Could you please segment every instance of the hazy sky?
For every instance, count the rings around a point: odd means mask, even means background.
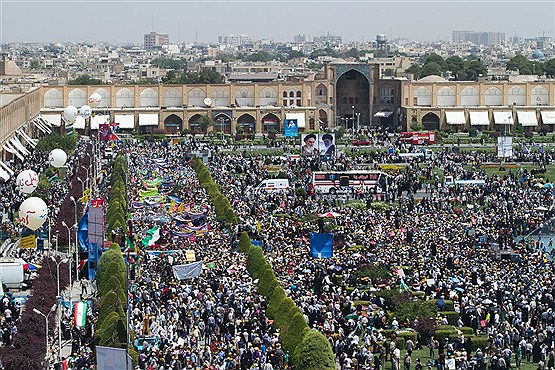
[[[400,36],[413,40],[450,40],[452,30],[496,31],[505,32],[508,36],[534,37],[544,34],[555,38],[555,0],[531,1],[456,1],[452,0],[434,1],[322,1],[275,0],[241,1],[172,0],[168,1],[147,0],[112,1],[104,0],[89,1],[69,0],[50,1],[42,0],[0,0],[0,42],[70,42],[95,41],[143,43],[143,34],[153,31],[169,34],[170,42],[185,41],[217,42],[217,35],[247,33],[258,39],[269,38],[279,41],[292,41],[294,35],[300,33],[318,35],[328,32],[342,36],[345,41],[375,39],[376,33],[386,33],[390,38]]]

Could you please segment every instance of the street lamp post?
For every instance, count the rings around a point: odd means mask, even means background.
[[[68,258],[64,258],[57,262],[55,258],[52,258],[53,261],[56,262],[57,277],[57,291],[58,313],[58,322],[57,326],[58,338],[58,360],[61,360],[62,356],[61,353],[62,349],[61,326],[61,303],[60,280],[60,266],[62,263],[66,263],[70,260]]]
[[[81,183],[82,187],[82,195],[84,195],[85,186],[84,183],[86,182],[79,177],[77,177],[77,180]]]
[[[86,170],[87,172],[87,176],[86,180],[85,180],[87,184],[87,188],[91,187],[90,186],[90,174],[91,166],[88,167],[88,168],[82,165],[80,167]]]
[[[56,308],[57,304],[54,304],[50,310],[46,315],[39,310],[35,308],[33,308],[33,312],[39,314],[45,318],[45,325],[46,323],[45,330],[46,328],[45,334],[46,348],[46,352],[45,361],[47,362],[45,368],[49,368],[48,360],[49,346],[49,330],[48,321],[50,314],[54,312]]]
[[[78,226],[76,224],[70,227],[64,222],[66,221],[62,221],[62,225],[67,228],[68,234],[68,254],[71,259],[72,254],[71,245],[71,228],[76,227]],[[72,279],[71,264],[69,264],[69,299],[71,302],[72,286]],[[76,271],[77,269],[79,267],[76,267]],[[77,260],[75,263],[77,264]]]
[[[354,131],[355,128],[355,107],[353,104],[352,109],[352,127]]]

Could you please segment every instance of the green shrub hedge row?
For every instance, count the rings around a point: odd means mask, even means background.
[[[127,164],[125,156],[123,154],[119,153],[112,164],[112,172],[110,182],[110,189],[108,205],[106,215],[106,231],[107,235],[110,235],[112,231],[121,227],[124,234],[127,234],[127,226],[125,213],[127,208],[126,185],[126,180]]]
[[[238,245],[238,250],[247,255],[247,268],[256,284],[257,292],[263,296],[267,303],[266,316],[273,321],[273,326],[280,330],[279,340],[284,350],[289,352],[291,361],[300,370],[335,370],[335,362],[331,345],[325,336],[319,332],[310,330],[301,311],[292,299],[286,296],[285,292],[279,283],[261,248],[251,244],[250,238],[247,233],[242,232]],[[194,158],[190,163],[197,175],[200,184],[207,192],[216,212],[216,219],[227,225],[237,224],[238,220],[228,200],[221,192],[219,187],[214,181],[207,167],[198,158]]]
[[[214,181],[208,169],[200,159],[195,158],[189,163],[196,173],[200,184],[206,191],[211,201],[215,208],[216,218],[219,221],[223,223],[227,226],[233,225],[238,223],[238,220],[227,198],[222,194],[218,185]]]
[[[98,315],[95,333],[95,341],[97,345],[120,348],[126,348],[128,336],[126,325],[127,297],[127,271],[120,245],[112,243],[107,251],[102,254],[98,262],[98,267],[96,275],[96,281],[98,297]],[[111,186],[106,214],[107,232],[109,233],[120,226],[126,235],[127,227],[125,213],[127,208],[126,185],[126,171],[127,165],[125,157],[120,153],[113,162],[110,184]],[[138,353],[131,347],[128,352],[136,366],[138,362]]]
[[[271,267],[267,261],[262,250],[259,246],[253,246],[247,233],[243,232],[240,237],[238,249],[247,255],[247,268],[253,278],[257,283],[257,292],[265,297],[267,303],[266,316],[273,321],[273,326],[280,330],[279,340],[285,350],[291,354],[292,363],[296,364],[300,370],[335,370],[335,362],[331,346],[326,337],[320,332],[310,330],[302,313],[299,308],[292,299],[286,296],[285,292],[279,283]]]

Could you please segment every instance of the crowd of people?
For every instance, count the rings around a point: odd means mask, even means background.
[[[312,185],[312,172],[324,170],[378,169],[380,163],[396,164],[400,160],[383,152],[323,158],[245,156],[214,149],[207,165],[239,219],[237,228],[228,229],[216,220],[213,206],[187,161],[191,149],[211,149],[197,142],[187,140],[174,146],[164,142],[123,142],[119,148],[128,154],[129,237],[135,245],[137,264],[130,274],[129,297],[130,327],[136,340],[133,344],[139,354],[138,369],[285,369],[291,367],[290,356],[279,344],[279,332],[265,314],[266,305],[246,269],[245,257],[235,249],[238,234],[244,229],[261,242],[267,258],[286,293],[297,303],[310,327],[328,336],[339,369],[383,369],[389,359],[392,369],[422,367],[421,359],[413,358],[408,348],[403,358],[393,339],[383,334],[383,330],[410,327],[412,322],[400,322],[389,314],[387,305],[370,290],[399,289],[401,281],[400,268],[404,269],[402,283],[421,300],[451,300],[459,317],[454,326],[467,326],[491,339],[479,352],[471,351],[464,339],[427,342],[441,370],[446,368],[446,352],[464,352],[466,360],[497,370],[527,360],[548,367],[555,367],[553,266],[548,256],[553,241],[548,237],[522,238],[535,230],[546,229],[553,214],[553,195],[550,187],[537,186],[538,173],[508,168],[505,176],[487,176],[481,165],[494,160],[492,154],[446,150],[436,152],[432,158],[417,157],[392,169],[390,185],[382,195],[363,188],[335,197],[322,193]],[[333,257],[325,259],[310,258],[310,232],[323,231],[322,225],[306,216],[333,211],[340,215],[324,225],[334,233]],[[255,191],[255,185],[272,176],[269,169],[277,169],[292,185],[285,191]],[[386,282],[364,281],[365,289],[355,273],[366,266],[385,266],[392,274]],[[203,271],[195,278],[178,280],[171,266],[203,261]],[[72,369],[85,369],[95,361],[86,341],[73,343],[80,362],[73,361]],[[442,181],[445,176],[461,179],[484,179],[484,185],[448,186]],[[553,161],[552,152],[521,154],[537,163],[539,169]],[[14,213],[12,199],[18,199],[12,184],[5,187],[14,196],[6,196],[5,212]],[[157,195],[142,195],[157,178],[159,185]],[[159,238],[152,243],[143,241],[154,228],[159,229]],[[512,260],[500,259],[504,251],[518,257]],[[61,198],[68,190],[60,188],[57,194]],[[448,322],[440,313],[439,322]],[[415,348],[423,343],[407,344]]]

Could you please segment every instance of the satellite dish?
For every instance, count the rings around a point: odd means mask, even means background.
[[[207,106],[211,106],[212,102],[212,100],[211,99],[207,97],[207,98],[204,99],[204,104]]]

